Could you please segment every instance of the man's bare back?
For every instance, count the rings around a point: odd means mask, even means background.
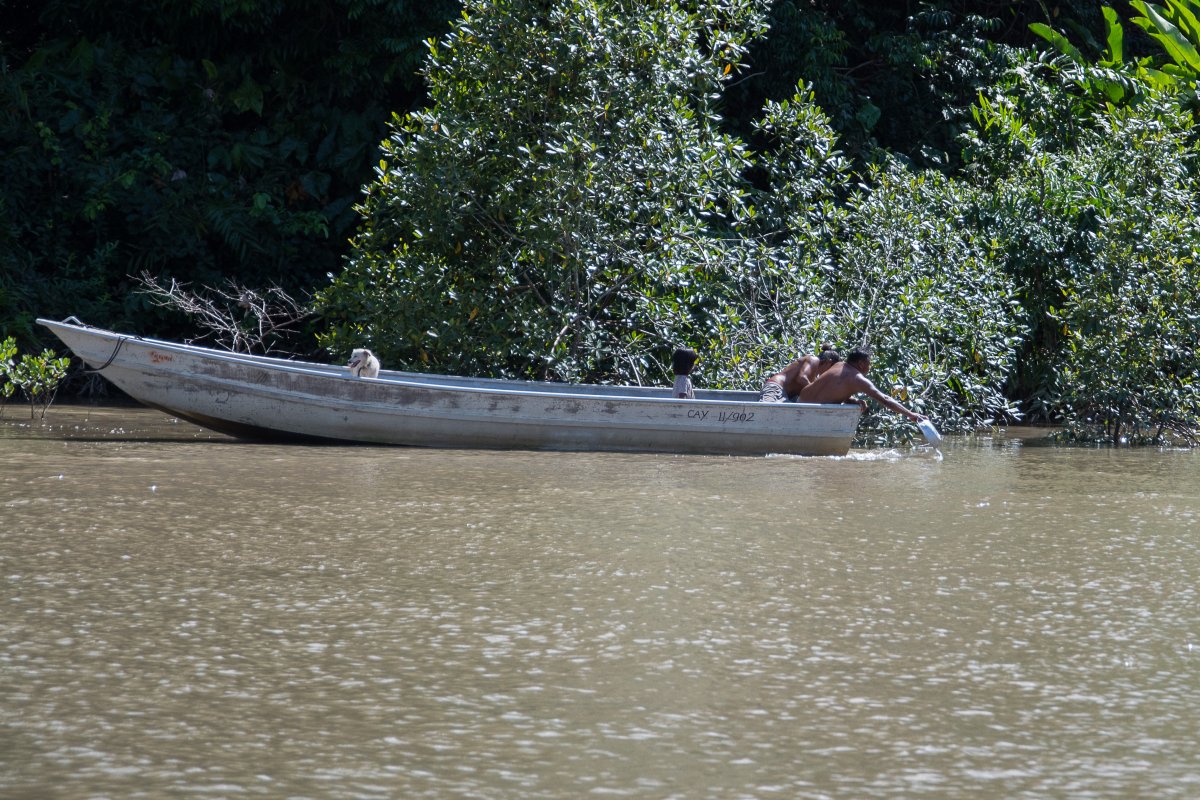
[[[866,404],[863,400],[851,401],[855,394],[865,394],[886,407],[914,421],[926,419],[924,415],[910,411],[897,401],[880,391],[866,376],[870,366],[870,355],[863,351],[855,351],[843,362],[835,364],[800,392],[800,402],[813,403],[840,404],[856,402],[866,411]]]
[[[795,360],[781,371],[768,377],[760,394],[760,400],[764,402],[780,402],[797,401],[802,390],[818,378],[834,363],[840,362],[842,356],[827,344],[822,347],[820,355],[805,355]]]
[[[873,385],[860,369],[846,362],[833,365],[819,380],[808,385],[800,393],[800,402],[821,403],[845,403],[855,394],[867,392]]]
[[[784,370],[771,376],[769,380],[779,383],[783,388],[786,395],[789,399],[794,399],[800,394],[801,390],[813,382],[818,376],[819,358],[815,355],[806,355],[789,364]]]

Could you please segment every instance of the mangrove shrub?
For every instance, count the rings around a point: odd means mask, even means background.
[[[763,31],[763,3],[756,0],[703,0],[688,3],[622,0],[473,0],[448,36],[431,45],[425,69],[432,104],[419,112],[394,117],[379,169],[361,209],[364,220],[350,262],[321,298],[320,310],[331,323],[323,343],[336,352],[367,344],[391,366],[570,379],[623,379],[661,370],[654,356],[672,345],[705,337],[720,309],[707,285],[724,280],[728,231],[745,209],[740,185],[748,159],[741,142],[721,132],[716,107],[720,87],[736,72],[747,41]]]
[[[1032,59],[1013,72],[1011,81],[980,99],[980,130],[972,146],[973,174],[981,190],[975,218],[981,234],[994,240],[1017,287],[1030,337],[1020,356],[1019,387],[1034,416],[1065,423],[1070,439],[1159,441],[1172,432],[1191,438],[1198,429],[1196,338],[1200,306],[1195,288],[1200,281],[1196,258],[1200,234],[1200,196],[1196,188],[1197,138],[1187,96],[1146,86],[1124,96],[1123,105],[1099,104],[1087,85]]]

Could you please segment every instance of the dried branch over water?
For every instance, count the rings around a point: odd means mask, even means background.
[[[280,343],[295,333],[303,323],[313,317],[313,313],[305,304],[275,285],[263,290],[253,290],[229,279],[223,287],[202,286],[196,291],[172,278],[168,286],[146,271],[134,278],[141,287],[138,291],[149,296],[155,305],[185,314],[206,332],[188,342],[206,340],[232,352],[268,354],[281,351]]]

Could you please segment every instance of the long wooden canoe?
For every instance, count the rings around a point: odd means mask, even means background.
[[[757,392],[696,390],[696,400],[673,399],[669,387],[608,386],[458,377],[382,370],[378,378],[355,378],[346,367],[235,353],[119,333],[81,324],[71,318],[67,321],[37,320],[56,334],[77,356],[138,402],[213,430],[251,439],[312,440],[437,447],[649,452],[744,455],[780,454],[841,455],[847,454],[861,413],[857,405],[765,404],[757,402]]]

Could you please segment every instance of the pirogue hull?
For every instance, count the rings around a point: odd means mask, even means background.
[[[672,399],[669,388],[584,385],[455,377],[382,370],[378,378],[356,378],[344,367],[241,354],[122,334],[80,324],[42,319],[38,322],[51,330],[81,359],[138,402],[211,429],[247,439],[310,440],[436,447],[651,452],[698,454],[757,455],[775,453],[842,456],[848,452],[860,415],[857,405],[761,404],[754,392],[699,390],[695,400]]]

